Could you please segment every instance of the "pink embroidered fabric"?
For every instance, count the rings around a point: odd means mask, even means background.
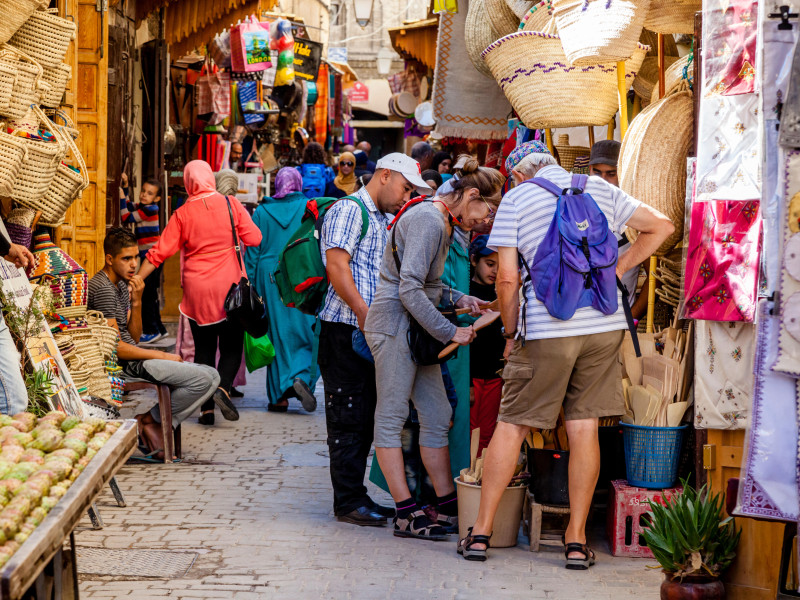
[[[704,42],[703,63],[705,76],[704,87],[710,94],[735,95],[752,93],[755,88],[756,43],[758,7],[756,0],[736,0],[720,2],[712,0],[706,3],[704,14]]]
[[[685,318],[719,321],[734,321],[753,322],[756,312],[761,226],[761,218],[758,201],[713,201],[709,202],[695,202],[692,207],[685,280]]]

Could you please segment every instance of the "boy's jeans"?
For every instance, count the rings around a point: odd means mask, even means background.
[[[11,415],[24,411],[28,403],[27,391],[21,373],[21,365],[20,356],[13,340],[9,329],[0,312],[0,413]]]

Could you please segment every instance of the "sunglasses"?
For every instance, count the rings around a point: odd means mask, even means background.
[[[346,161],[344,162],[340,162],[339,164],[343,166],[354,166],[354,163],[352,162]]]
[[[487,219],[494,219],[496,212],[488,202],[481,194],[480,197],[484,202],[489,210],[489,215],[488,213]]]

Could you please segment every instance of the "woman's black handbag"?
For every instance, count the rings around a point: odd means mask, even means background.
[[[230,200],[226,197],[233,235],[233,241],[242,276],[239,282],[232,284],[224,303],[224,309],[229,321],[240,323],[244,330],[253,338],[263,337],[267,333],[269,324],[264,303],[245,275],[239,242],[235,227]]]
[[[431,335],[413,316],[409,313],[409,327],[407,335],[408,344],[412,359],[418,366],[429,366],[443,363],[456,356],[456,351],[442,358],[438,356],[450,342],[442,343]],[[396,228],[397,220],[405,213],[405,209],[398,216],[392,224],[392,253],[399,276],[401,265],[396,243]],[[440,312],[451,322],[456,324],[457,315],[452,301],[447,308]],[[410,204],[405,207],[406,211],[415,205]]]

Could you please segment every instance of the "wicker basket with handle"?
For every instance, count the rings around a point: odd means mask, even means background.
[[[2,44],[0,48],[0,66],[5,74],[0,79],[0,115],[15,119],[24,118],[29,111],[31,105],[39,103],[43,91],[42,68],[38,62],[20,50],[9,44]],[[7,81],[9,69],[14,71],[14,80],[11,90],[10,96],[6,97],[3,92],[7,87],[7,83],[2,83],[2,79]]]
[[[27,151],[14,184],[11,196],[21,204],[42,212],[41,224],[48,224],[56,222],[52,220],[53,209],[45,197],[52,183],[61,161],[64,157],[68,148],[63,136],[58,131],[51,121],[47,118],[38,106],[33,105],[33,112],[39,119],[41,125],[53,134],[54,141],[46,141],[24,138],[20,138],[25,145]]]
[[[0,3],[0,10],[2,10],[2,19],[0,19],[0,43],[5,43],[18,31],[34,12],[49,5],[46,0],[2,0]]]
[[[644,22],[650,5],[650,0],[553,0],[553,13],[566,57],[571,65],[586,66],[603,62],[627,61],[637,49]]]
[[[694,34],[694,23],[695,13],[702,11],[702,0],[677,1],[673,0],[651,0],[650,8],[644,23],[645,28],[656,33],[667,34]]]
[[[43,225],[52,226],[60,225],[64,220],[65,214],[71,205],[89,185],[88,171],[81,153],[71,136],[65,129],[58,127],[57,131],[79,165],[79,171],[75,171],[72,167],[62,162],[58,166],[51,184],[42,200],[42,216],[40,221]]]
[[[615,64],[600,64],[583,67],[570,66],[567,62],[558,35],[541,32],[520,31],[504,37],[487,47],[482,54],[495,79],[526,126],[530,128],[550,128],[597,125],[606,125],[618,111],[617,68]],[[648,50],[647,46],[639,45],[631,60],[627,61],[625,79],[629,87]]]
[[[482,51],[490,44],[501,36],[493,29],[488,17],[488,13],[485,0],[471,0],[469,6],[465,24],[465,45],[468,57],[477,70],[488,78],[492,78],[491,72],[481,56]]]
[[[588,157],[592,151],[589,147],[579,146],[571,146],[569,143],[569,134],[560,134],[554,148],[557,149],[560,161],[560,166],[566,170],[572,172],[576,159],[580,157]]]
[[[519,18],[510,7],[505,0],[484,0],[489,21],[493,30],[500,34],[500,36],[515,32],[519,24]]]
[[[45,107],[56,108],[61,104],[66,88],[72,75],[72,67],[68,64],[63,63],[54,68],[44,68],[42,78],[50,87],[46,94],[43,94],[40,104]]]
[[[62,64],[66,55],[70,43],[74,36],[76,29],[76,25],[73,21],[58,16],[57,9],[36,10],[11,38],[10,43],[31,56],[35,56],[42,66],[50,68],[55,68]]]

